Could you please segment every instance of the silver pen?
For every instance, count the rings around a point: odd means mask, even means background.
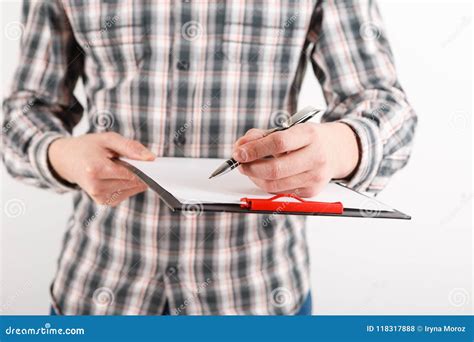
[[[281,131],[285,130],[295,125],[306,122],[322,111],[314,108],[311,105],[300,110],[290,117],[288,121],[284,123],[281,127],[272,128],[263,135],[266,136],[274,132]],[[210,175],[209,179],[219,176],[223,175],[238,167],[241,164],[233,158],[230,158],[222,164]]]

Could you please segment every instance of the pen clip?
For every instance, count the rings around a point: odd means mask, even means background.
[[[300,123],[303,123],[309,120],[322,111],[311,106],[308,106],[304,108],[297,112],[289,118],[288,128]]]
[[[279,131],[283,131],[296,125],[308,121],[316,115],[322,111],[311,106],[307,106],[296,113],[292,116],[280,126],[267,130],[263,135],[264,137],[272,133]]]
[[[272,133],[279,131],[283,131],[296,125],[296,124],[303,123],[309,120],[322,111],[311,106],[308,106],[293,114],[287,121],[283,122],[281,126],[275,127],[268,130],[262,135],[265,137]]]

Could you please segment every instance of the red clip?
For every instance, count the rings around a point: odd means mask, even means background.
[[[343,214],[343,206],[341,202],[320,202],[306,201],[299,197],[293,194],[279,194],[267,199],[241,198],[241,207],[244,208],[257,211],[291,212],[325,213],[336,214]],[[300,202],[278,201],[274,201],[280,198],[294,198]]]

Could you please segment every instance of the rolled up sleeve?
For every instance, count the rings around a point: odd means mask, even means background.
[[[23,34],[21,42],[19,63],[15,73],[10,94],[3,103],[2,148],[2,159],[9,173],[15,178],[36,186],[53,190],[60,193],[71,190],[75,188],[57,178],[50,168],[48,160],[48,148],[54,140],[71,134],[73,127],[81,120],[83,109],[73,94],[76,83],[83,71],[83,52],[76,43],[66,15],[58,1],[44,1],[25,1],[23,8]]]
[[[360,150],[359,163],[351,178],[347,180],[348,186],[360,191],[378,192],[384,188],[393,174],[404,166],[409,158],[418,117],[409,103],[397,77],[392,53],[386,37],[379,11],[375,1],[363,0],[352,1],[324,0],[318,3],[311,29],[308,36],[314,45],[310,55],[314,71],[321,84],[328,108],[322,119],[323,122],[340,121],[350,126],[357,135]]]

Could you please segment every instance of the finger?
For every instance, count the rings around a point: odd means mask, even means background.
[[[94,201],[102,205],[113,206],[118,204],[129,197],[141,192],[145,191],[148,187],[144,184],[127,189],[117,190],[109,193],[105,195],[106,194],[98,195],[91,195]]]
[[[130,180],[128,181],[135,180],[138,178],[134,173],[118,163],[104,157],[103,159],[94,163],[86,168],[86,171],[91,178],[96,179],[113,179]]]
[[[93,196],[100,197],[98,196],[106,197],[113,193],[122,191],[134,188],[138,186],[143,186],[141,185],[145,184],[138,179],[130,181],[128,180],[118,180],[115,179],[111,180],[98,180],[94,183],[86,190]]]
[[[313,162],[315,153],[314,149],[307,146],[299,150],[273,158],[266,159],[262,159],[248,163],[241,164],[241,168],[243,173],[249,176],[266,180],[275,180],[299,174],[313,169],[315,163]]]
[[[253,182],[262,189],[267,192],[272,193],[291,193],[295,191],[295,189],[310,188],[314,188],[318,189],[328,183],[329,179],[312,171],[307,171],[302,173],[292,176],[276,180],[266,180],[253,177],[250,177]]]
[[[315,137],[313,124],[301,124],[286,130],[275,132],[260,139],[254,140],[238,147],[233,154],[233,158],[242,163],[249,162],[268,156],[274,155],[299,149],[314,142]]]
[[[114,207],[115,206],[119,204],[125,200],[135,195],[143,192],[147,190],[148,187],[144,184],[139,186],[126,190],[120,192],[119,196],[112,201],[111,200],[110,206]]]
[[[320,184],[308,187],[304,187],[288,190],[286,190],[278,192],[274,192],[273,194],[290,194],[295,195],[299,197],[306,198],[316,197],[324,188],[326,185],[326,183],[321,183],[323,184]]]
[[[245,135],[241,137],[236,141],[234,146],[237,147],[251,141],[262,138],[264,137],[267,130],[253,128],[253,129],[248,130]]]
[[[324,188],[327,184],[328,183],[320,183],[322,184],[317,184],[311,187],[307,187],[299,188],[292,190],[294,194],[300,197],[304,198],[308,198],[317,196]]]
[[[115,132],[109,132],[101,135],[103,140],[104,146],[110,150],[121,156],[128,158],[139,160],[153,160],[157,157],[143,145],[139,142],[135,140],[128,139]]]

